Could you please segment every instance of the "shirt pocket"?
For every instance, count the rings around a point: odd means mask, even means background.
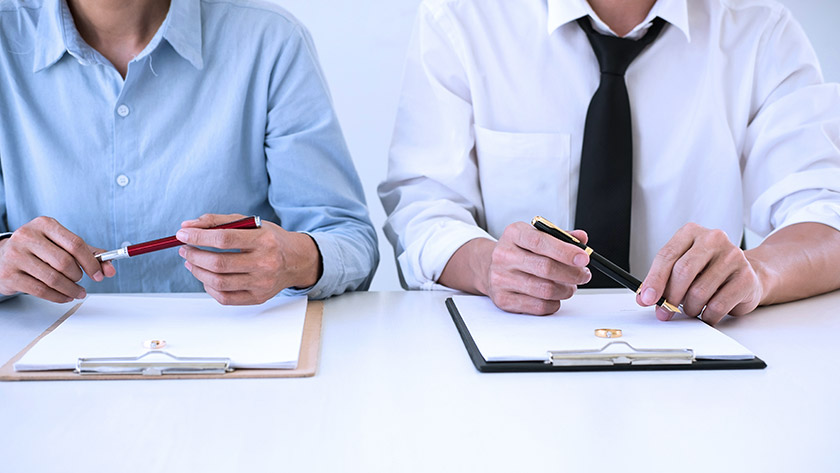
[[[563,227],[569,227],[571,162],[570,157],[570,135],[559,133],[516,133],[496,131],[476,126],[476,152],[483,204],[488,233],[499,238],[507,225],[519,221],[529,222],[533,216],[540,215]]]

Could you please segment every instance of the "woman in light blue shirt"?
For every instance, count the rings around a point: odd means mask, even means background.
[[[6,232],[0,243],[0,294],[28,293],[59,303],[86,296],[86,292],[176,292],[204,290],[225,304],[257,304],[283,291],[319,298],[368,287],[378,260],[377,244],[359,180],[346,147],[310,37],[298,21],[278,6],[256,2],[216,2],[208,0],[140,0],[132,2],[41,0],[25,3],[0,0],[0,231]],[[189,246],[100,265],[93,255],[97,252],[170,235],[181,226],[178,237]],[[264,226],[254,230],[207,230],[242,215],[260,215]]]

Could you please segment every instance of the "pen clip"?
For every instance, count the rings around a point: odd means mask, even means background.
[[[531,224],[535,226],[538,222],[544,225],[549,228],[561,233],[567,237],[575,243],[582,244],[581,241],[566,231],[560,228],[548,220],[540,216],[536,216],[532,219]]]

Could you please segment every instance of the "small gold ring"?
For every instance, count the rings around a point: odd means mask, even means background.
[[[143,345],[145,348],[154,349],[158,349],[162,348],[166,346],[166,341],[161,339],[151,339],[153,340],[148,340],[144,341]]]
[[[622,329],[615,329],[601,328],[594,331],[594,332],[597,337],[604,338],[617,338],[622,336]]]

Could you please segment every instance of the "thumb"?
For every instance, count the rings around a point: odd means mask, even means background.
[[[185,221],[181,223],[181,228],[210,228],[232,222],[246,217],[245,215],[239,214],[205,214],[196,219]]]

